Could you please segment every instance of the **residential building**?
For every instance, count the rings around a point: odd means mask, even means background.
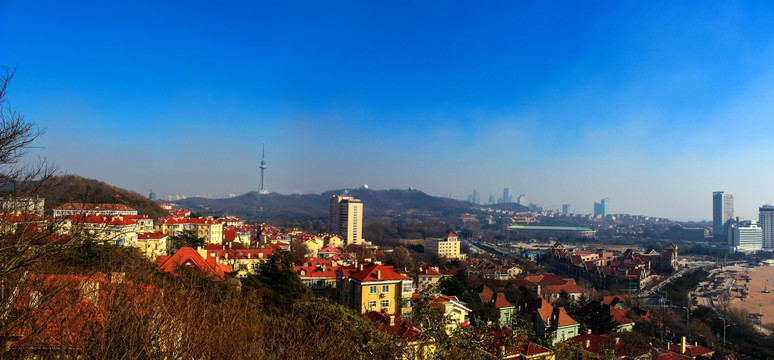
[[[482,339],[479,349],[487,358],[511,360],[554,360],[556,357],[553,351],[534,343],[523,337],[514,333],[509,329],[488,329],[482,334],[478,334]]]
[[[208,259],[214,259],[218,264],[227,266],[235,271],[237,277],[243,278],[250,274],[257,273],[261,264],[267,260],[271,255],[277,252],[275,248],[269,245],[261,248],[253,248],[249,249],[239,246],[230,247],[218,244],[208,244],[196,250],[202,257]]]
[[[411,296],[414,291],[413,282],[409,277],[398,273],[390,266],[380,265],[373,263],[362,263],[339,268],[336,272],[339,303],[349,307],[360,313],[365,313],[369,311],[382,311],[386,313],[399,313],[404,316],[411,312]]]
[[[345,247],[352,244],[359,245],[363,242],[362,236],[363,216],[363,203],[357,198],[350,196],[332,196],[330,199],[330,215],[329,222],[330,232],[334,234],[342,235]]]
[[[152,261],[155,261],[157,257],[167,255],[167,242],[168,238],[165,234],[157,232],[145,232],[137,234],[137,240],[134,246],[138,248],[142,253]]]
[[[564,214],[568,214],[570,213],[571,205],[569,204],[563,204],[562,207],[562,213]]]
[[[457,235],[452,232],[450,232],[441,239],[427,239],[425,242],[425,253],[431,254],[451,259],[465,259],[466,255],[461,253],[460,246],[460,242]]]
[[[45,198],[34,196],[36,197],[26,197],[22,198],[12,197],[4,198],[0,199],[2,203],[2,214],[35,214],[39,216],[43,216],[45,207]]]
[[[339,267],[323,264],[321,265],[315,265],[295,266],[294,269],[303,283],[312,289],[314,295],[319,298],[325,298],[333,300],[336,300],[336,271]]]
[[[727,194],[722,191],[713,192],[713,236],[716,241],[723,241],[727,239],[728,233],[726,228],[729,223],[734,220],[734,196],[731,194]]]
[[[464,303],[459,300],[456,296],[447,296],[441,295],[431,301],[430,305],[442,311],[444,318],[448,319],[449,321],[446,326],[446,331],[450,333],[456,328],[463,326],[469,322],[469,314],[471,313],[471,309],[467,308]]]
[[[426,290],[440,283],[440,281],[444,276],[437,267],[424,266],[420,266],[418,270],[417,277],[417,288],[420,290]]]
[[[752,220],[734,222],[728,226],[728,243],[729,251],[734,252],[754,252],[763,249],[762,239],[763,233],[762,228],[758,226],[758,222]]]
[[[95,240],[100,242],[128,246],[134,246],[138,239],[137,224],[134,220],[126,219],[121,216],[83,215],[61,215],[56,223],[58,234],[65,234],[75,232],[91,237]]]
[[[375,324],[379,330],[388,335],[395,344],[401,348],[400,354],[396,354],[395,359],[407,360],[412,359],[427,359],[434,358],[435,348],[435,342],[431,339],[420,339],[420,331],[412,325],[409,319],[402,319],[399,314],[392,314],[375,311],[366,312],[364,316]]]
[[[593,334],[589,330],[587,334],[580,334],[568,340],[575,346],[567,347],[568,351],[572,352],[569,358],[578,359],[598,359],[605,352],[611,352],[614,357],[620,359],[651,359],[649,349],[641,345],[629,344],[625,343],[621,338],[616,337],[612,337],[606,334],[601,335]]]
[[[515,306],[506,299],[504,293],[495,292],[485,284],[479,294],[479,297],[482,303],[492,302],[498,310],[500,314],[499,321],[500,326],[504,328],[510,328],[512,323],[513,317],[515,314]]]
[[[111,216],[132,215],[136,215],[138,214],[137,210],[125,205],[119,204],[105,204],[83,203],[67,203],[54,209],[53,210],[53,217],[59,217],[69,215],[90,215]]]
[[[527,304],[524,314],[532,318],[535,332],[540,336],[546,336],[554,344],[573,337],[579,334],[580,328],[580,324],[567,314],[566,310],[562,307],[553,307],[550,303],[543,299],[536,299]]]
[[[714,351],[710,349],[700,345],[696,343],[692,345],[686,343],[686,338],[682,336],[681,340],[681,344],[666,344],[665,349],[672,353],[680,354],[684,359],[696,359],[700,357],[706,359],[713,358]]]
[[[160,271],[176,274],[178,267],[184,266],[202,272],[214,280],[224,280],[226,273],[232,272],[232,268],[229,266],[218,264],[214,257],[203,258],[196,250],[190,247],[182,247],[174,254],[170,256],[159,256],[157,259],[157,266]]]
[[[159,231],[171,237],[176,236],[180,231],[189,230],[195,231],[198,237],[205,239],[205,243],[210,244],[222,244],[223,240],[223,226],[221,222],[210,218],[196,218],[174,217],[167,217],[158,224],[155,225],[157,231]]]
[[[766,250],[774,250],[774,205],[764,205],[759,208],[759,225],[762,231],[762,248]]]

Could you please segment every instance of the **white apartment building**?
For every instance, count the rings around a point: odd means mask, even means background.
[[[363,203],[357,198],[350,196],[332,196],[330,199],[330,212],[329,225],[331,233],[343,236],[344,246],[354,244],[359,245],[363,243],[362,235],[363,209]]]

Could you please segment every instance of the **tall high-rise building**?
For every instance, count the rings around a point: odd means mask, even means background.
[[[512,202],[512,196],[511,198],[509,187],[508,189],[507,187],[503,189],[503,194],[502,203],[508,203]]]
[[[261,176],[259,189],[258,193],[261,194],[269,194],[269,192],[266,188],[265,183],[265,174],[264,174],[266,167],[267,169],[265,158],[265,142],[262,146],[262,157],[261,162],[259,167],[261,170]]]
[[[526,202],[526,195],[524,194],[520,194],[517,198],[517,203],[520,205],[527,205]]]
[[[767,205],[760,206],[759,211],[759,224],[762,230],[762,248],[768,250],[774,250],[774,205]]]
[[[563,204],[562,207],[562,213],[566,214],[570,213],[570,204]]]
[[[363,207],[363,203],[357,198],[350,196],[332,196],[330,199],[330,215],[329,222],[330,232],[341,236],[345,246],[353,244],[360,245],[363,241],[362,237]]]
[[[490,195],[489,199],[487,203],[488,204],[494,204],[496,203],[494,195]]]
[[[480,203],[480,193],[478,193],[476,189],[474,189],[472,194],[471,195],[467,197],[467,201],[471,203],[479,205]]]
[[[610,214],[610,203],[608,198],[604,198],[598,203],[594,203],[594,215],[597,216],[606,216]]]
[[[713,236],[716,241],[722,241],[728,238],[728,234],[727,227],[734,218],[734,196],[731,194],[727,194],[722,191],[713,192]]]

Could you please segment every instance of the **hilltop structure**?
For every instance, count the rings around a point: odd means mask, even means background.
[[[269,192],[266,188],[265,183],[265,169],[267,168],[265,158],[265,143],[263,143],[262,148],[262,157],[261,162],[259,167],[261,170],[261,176],[259,189],[258,193],[262,195],[267,194],[269,194]]]

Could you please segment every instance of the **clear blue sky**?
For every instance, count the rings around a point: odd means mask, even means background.
[[[415,187],[432,194],[464,199],[475,187],[484,199],[508,186],[514,194],[554,207],[569,202],[577,212],[591,212],[593,202],[609,196],[613,211],[685,219],[710,219],[712,190],[725,190],[736,195],[738,216],[757,217],[757,206],[774,200],[772,152],[774,141],[774,2],[757,2],[575,2],[519,1],[485,2],[415,1],[304,2],[198,1],[66,2],[0,0],[0,64],[19,67],[8,97],[13,108],[48,130],[37,151],[63,170],[145,193],[227,196],[257,189],[261,141],[266,140],[268,189],[283,193],[304,193],[369,184],[373,189]]]

